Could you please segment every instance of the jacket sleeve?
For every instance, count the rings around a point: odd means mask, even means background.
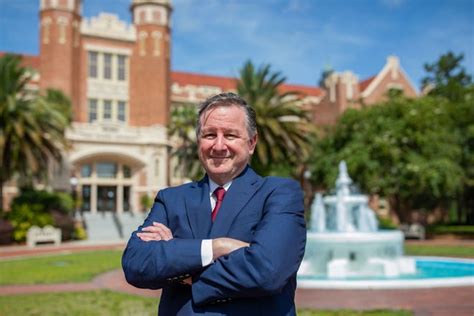
[[[283,288],[296,273],[303,257],[306,240],[306,230],[304,216],[303,195],[298,183],[292,180],[284,180],[278,182],[271,194],[266,197],[262,220],[258,225],[249,247],[239,249],[219,259],[205,270],[193,281],[192,290],[194,304],[200,305],[215,302],[223,302],[229,299],[243,297],[251,297],[271,295],[280,292]]]
[[[167,211],[164,199],[164,191],[160,191],[155,199],[154,204],[149,214],[142,225],[133,233],[122,256],[122,266],[127,282],[137,287],[142,288],[157,289],[181,279],[188,277],[192,272],[202,269],[201,254],[201,240],[195,239],[186,239],[174,238],[168,241],[150,241],[146,242],[137,237],[136,233],[141,231],[145,227],[150,226],[154,222],[160,222],[167,226],[169,225],[167,218]]]

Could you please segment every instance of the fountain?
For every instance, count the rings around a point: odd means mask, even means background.
[[[374,211],[369,208],[367,196],[351,192],[350,187],[352,181],[348,174],[346,165],[343,160],[339,165],[339,173],[336,183],[336,195],[323,197],[318,193],[311,208],[312,215],[310,229],[307,235],[307,243],[305,256],[301,267],[298,273],[298,277],[323,277],[327,279],[392,278],[416,273],[416,264],[413,258],[403,257],[403,245],[404,237],[402,232],[397,230],[378,230],[378,224]]]

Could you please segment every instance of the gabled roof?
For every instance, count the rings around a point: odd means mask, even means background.
[[[377,76],[373,76],[371,77],[370,77],[364,80],[359,83],[359,91],[362,93],[370,84],[376,77]]]

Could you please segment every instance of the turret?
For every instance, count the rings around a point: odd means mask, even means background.
[[[41,77],[40,84],[40,89],[53,88],[58,89],[71,98],[73,104],[77,102],[78,96],[78,84],[73,81],[78,81],[79,65],[80,41],[81,7],[81,0],[41,0],[40,5],[40,73]]]
[[[138,126],[148,126],[157,124],[166,125],[169,117],[170,95],[170,26],[171,0],[133,0],[131,8],[133,20],[136,30],[136,41],[130,63],[130,71],[131,75],[130,86],[130,124]]]

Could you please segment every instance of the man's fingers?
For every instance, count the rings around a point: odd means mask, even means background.
[[[146,241],[152,241],[152,240],[156,241],[163,240],[163,239],[159,234],[155,233],[137,233],[137,235],[141,240]]]
[[[193,278],[189,277],[188,278],[181,280],[182,285],[183,284],[192,285],[192,279]]]
[[[143,228],[141,233],[138,233],[137,236],[141,238],[143,240],[148,239],[145,241],[154,240],[163,240],[167,241],[172,239],[173,237],[170,229],[161,223],[153,222],[153,226],[148,226]]]
[[[162,224],[157,222],[153,222],[153,227],[157,228],[162,236],[166,239],[164,240],[169,240],[173,238],[173,236],[171,230],[166,226]]]

